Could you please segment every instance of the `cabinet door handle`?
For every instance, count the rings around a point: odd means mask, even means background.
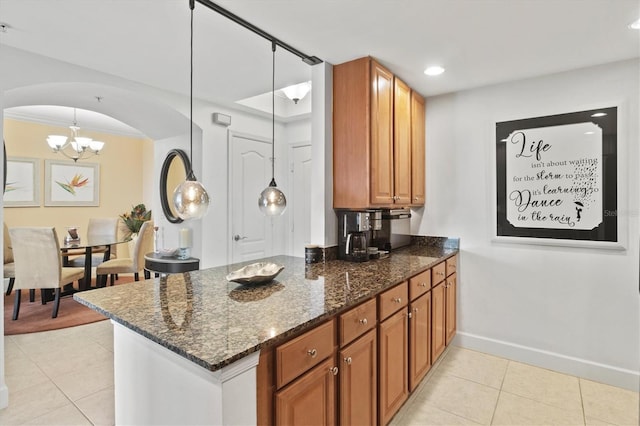
[[[400,298],[395,298],[394,297],[393,302],[400,303],[402,302],[402,299]]]
[[[418,307],[414,308],[414,312],[416,312],[416,313],[420,310],[417,308]]]
[[[352,361],[352,358],[350,357],[346,357],[345,359],[344,357],[344,361],[347,365],[351,365]]]
[[[367,318],[362,318],[364,319],[359,320],[359,323],[363,325],[367,325],[368,321],[367,322]]]
[[[335,376],[337,375],[339,370],[338,371],[338,367],[337,367],[333,366],[335,367],[329,368],[329,372],[333,375]]]
[[[419,199],[418,195],[417,197],[416,195],[414,198],[414,201],[418,201]]]
[[[421,287],[425,287],[428,285],[424,282],[423,282],[419,284]]]
[[[313,358],[315,358],[317,355],[317,351],[314,347],[314,349],[311,349],[307,351],[307,354]]]
[[[412,312],[408,312],[407,315],[408,319],[411,319],[412,317]]]

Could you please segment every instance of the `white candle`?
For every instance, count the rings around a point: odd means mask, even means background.
[[[192,241],[191,230],[188,228],[182,228],[179,232],[179,248],[187,248],[192,246]]]

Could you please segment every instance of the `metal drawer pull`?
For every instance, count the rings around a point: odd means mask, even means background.
[[[359,320],[360,323],[364,325],[367,325],[368,322],[366,318]]]
[[[329,369],[329,371],[332,375],[336,376],[337,375],[339,370],[338,371],[338,367],[333,367]]]
[[[419,284],[421,287],[425,287],[428,285],[424,282],[423,282]]]
[[[393,301],[397,303],[401,303],[402,301],[402,299],[400,298],[394,298]]]
[[[352,361],[352,358],[350,357],[346,357],[348,358],[344,358],[344,362],[348,365],[351,365]]]
[[[307,351],[307,354],[313,358],[315,358],[317,355],[317,351],[316,349],[312,349]]]
[[[446,275],[442,272],[436,272],[436,275],[442,276]]]

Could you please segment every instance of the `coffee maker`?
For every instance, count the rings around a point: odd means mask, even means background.
[[[370,210],[364,211],[357,211],[337,210],[339,235],[338,240],[338,258],[344,260],[358,262],[368,261],[369,257],[367,250],[368,245],[375,237],[374,233],[381,229],[382,223],[381,211]]]

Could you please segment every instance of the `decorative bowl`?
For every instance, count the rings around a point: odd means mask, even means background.
[[[167,248],[165,249],[161,249],[159,250],[159,254],[163,257],[173,257],[176,255],[177,249],[175,248]]]
[[[226,276],[226,280],[244,284],[261,284],[271,282],[284,268],[284,266],[271,263],[259,262],[257,263],[251,264],[232,272]]]

